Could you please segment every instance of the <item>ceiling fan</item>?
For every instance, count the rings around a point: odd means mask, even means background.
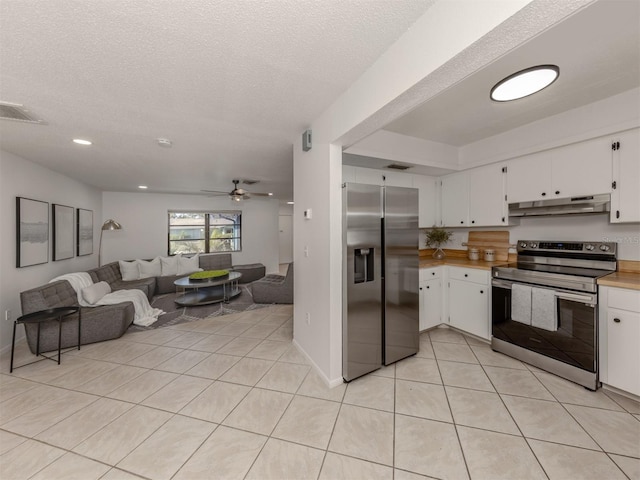
[[[233,181],[234,187],[232,191],[228,192],[208,190],[200,190],[203,192],[213,194],[213,196],[224,195],[228,195],[230,199],[234,201],[239,201],[251,199],[251,195],[258,196],[272,196],[272,193],[262,193],[250,192],[242,188],[238,188],[238,184],[242,181],[235,179]],[[244,180],[243,183],[251,185],[257,183],[257,181],[248,180]]]

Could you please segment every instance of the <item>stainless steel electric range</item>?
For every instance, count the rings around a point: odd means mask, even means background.
[[[517,242],[517,262],[492,268],[492,349],[505,354],[594,390],[599,387],[598,370],[598,298],[597,279],[615,271],[617,267],[617,244],[609,242],[577,242],[521,240]]]

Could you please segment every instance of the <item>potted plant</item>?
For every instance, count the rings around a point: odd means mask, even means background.
[[[441,246],[449,241],[453,235],[453,232],[449,231],[439,227],[433,226],[426,234],[426,246],[429,247],[435,248],[433,255],[434,258],[439,259],[443,259],[445,256],[445,254],[441,247]]]

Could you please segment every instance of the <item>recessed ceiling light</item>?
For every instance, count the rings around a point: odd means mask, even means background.
[[[141,189],[146,189],[149,187],[145,185],[139,185],[138,188]]]
[[[92,142],[88,140],[75,138],[77,139],[73,139],[73,142],[77,144],[86,146],[91,145],[92,145]]]
[[[553,83],[559,77],[559,67],[554,65],[541,65],[522,70],[511,75],[498,82],[491,90],[490,96],[492,100],[500,102],[510,101],[528,96],[540,91]]]
[[[288,201],[287,204],[290,205],[294,205],[294,202],[292,201]]]

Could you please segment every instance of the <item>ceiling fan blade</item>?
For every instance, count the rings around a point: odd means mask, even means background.
[[[273,195],[268,193],[263,193],[251,192],[252,195],[257,196],[262,196],[269,197]]]
[[[214,193],[227,195],[229,193],[224,191],[205,190],[200,190],[201,192],[210,193]]]

